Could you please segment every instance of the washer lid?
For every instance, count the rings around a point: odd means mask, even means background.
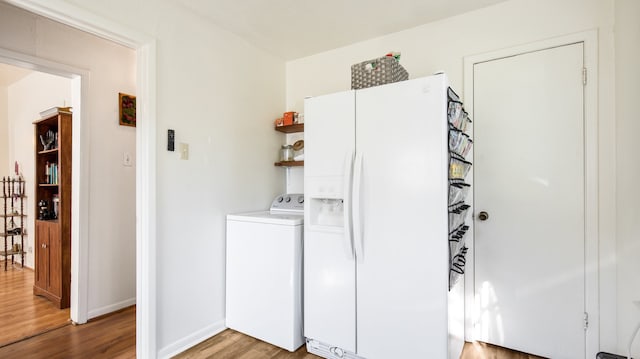
[[[275,213],[268,211],[262,211],[258,212],[254,212],[234,214],[227,214],[227,221],[235,221],[270,224],[289,225],[302,225],[304,221],[304,215],[301,213]]]

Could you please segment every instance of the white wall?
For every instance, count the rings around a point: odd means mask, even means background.
[[[616,329],[615,262],[615,161],[614,73],[613,32],[613,0],[543,0],[539,1],[514,0],[425,25],[296,60],[287,63],[287,109],[303,112],[303,97],[350,89],[350,66],[355,63],[381,56],[390,51],[402,52],[401,64],[408,70],[411,78],[429,75],[437,71],[444,71],[449,75],[452,85],[459,93],[463,94],[463,63],[464,57],[592,29],[598,29],[599,39],[599,69],[590,69],[592,76],[598,71],[599,87],[599,228],[601,256],[600,281],[600,343],[603,350],[615,351],[617,343]]]
[[[290,167],[285,169],[286,173],[286,193],[304,193],[304,167]],[[296,141],[304,139],[304,133],[294,133],[292,134],[287,134],[283,139],[283,144],[289,144],[293,145]]]
[[[640,302],[636,308],[631,301],[640,301],[640,230],[638,226],[640,222],[640,209],[638,205],[640,190],[638,183],[640,176],[640,162],[637,157],[638,134],[640,130],[637,104],[640,97],[640,70],[637,65],[640,54],[640,2],[636,0],[616,0],[615,23],[616,105],[617,137],[616,155],[617,167],[617,237],[618,269],[617,273],[618,319],[618,353],[626,355],[626,348],[633,328],[640,320]],[[636,358],[640,357],[640,337],[636,337],[631,355]]]
[[[9,129],[8,134],[10,151],[9,160],[11,172],[13,175],[13,162],[17,161],[26,182],[26,194],[25,207],[27,230],[24,247],[28,251],[24,265],[34,269],[34,255],[33,248],[35,241],[34,223],[37,216],[37,207],[34,202],[35,175],[34,170],[35,166],[34,159],[34,121],[40,118],[39,112],[51,107],[69,105],[71,100],[71,81],[66,78],[38,72],[34,72],[8,87],[8,107]]]
[[[267,208],[276,194],[284,190],[284,171],[273,166],[283,137],[273,130],[273,121],[285,111],[285,62],[250,45],[240,38],[212,25],[205,19],[175,1],[136,1],[66,0],[67,2],[149,35],[157,40],[157,227],[157,342],[160,356],[166,356],[186,348],[222,329],[224,324],[225,213]],[[189,143],[190,160],[179,160],[177,152],[166,152],[166,132],[168,128],[176,129],[176,142]]]
[[[273,130],[273,120],[284,111],[284,62],[271,57],[234,36],[208,24],[206,20],[179,7],[170,7],[155,14],[160,25],[156,34],[159,40],[158,67],[158,229],[158,340],[161,356],[180,350],[192,338],[205,338],[222,328],[225,315],[225,217],[227,213],[268,208],[275,195],[283,190],[283,169],[274,167],[282,135]],[[177,154],[166,152],[166,128],[176,129],[176,141],[190,144],[190,160],[178,160]]]
[[[8,176],[13,174],[12,167],[10,168],[8,164],[9,149],[8,138],[8,112],[7,103],[8,90],[6,86],[0,86],[0,177]]]
[[[118,126],[118,92],[135,94],[135,55],[134,51],[15,8],[0,2],[0,47],[9,50],[86,70],[89,76],[88,98],[82,100],[88,115],[83,120],[83,125],[89,126],[89,177],[81,180],[88,181],[90,202],[89,209],[89,240],[88,305],[90,317],[135,303],[135,167],[122,167],[122,154],[125,150],[133,155],[135,165],[135,128]]]

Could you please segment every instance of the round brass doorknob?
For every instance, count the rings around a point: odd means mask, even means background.
[[[487,212],[483,211],[481,211],[478,215],[478,219],[482,221],[486,221],[489,217],[489,214]]]

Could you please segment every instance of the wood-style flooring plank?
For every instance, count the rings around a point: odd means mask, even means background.
[[[2,269],[0,273],[0,322],[2,326],[0,333],[0,347],[19,340],[66,325],[70,325],[69,314],[69,309],[60,310],[45,298],[33,295],[34,273],[31,269],[9,264],[6,271],[4,271],[4,263],[0,262]]]
[[[543,359],[545,358],[529,354],[520,352],[481,342],[475,342],[471,343],[467,342],[464,347],[460,359]]]
[[[135,358],[135,307],[130,307],[91,321],[83,325],[71,325],[59,328],[31,338],[0,348],[0,358],[31,358],[35,359],[78,358],[119,358],[124,359]]]
[[[319,357],[307,352],[304,345],[293,353],[230,329],[228,329],[174,357],[174,359],[204,359],[208,358],[223,359],[318,359]]]

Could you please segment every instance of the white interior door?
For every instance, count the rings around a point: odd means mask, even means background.
[[[585,336],[583,319],[585,310],[585,203],[583,87],[583,42],[475,64],[473,68],[474,172],[475,242],[475,305],[474,332],[478,340],[552,358],[585,358]],[[486,221],[479,218],[482,210],[488,214]]]

